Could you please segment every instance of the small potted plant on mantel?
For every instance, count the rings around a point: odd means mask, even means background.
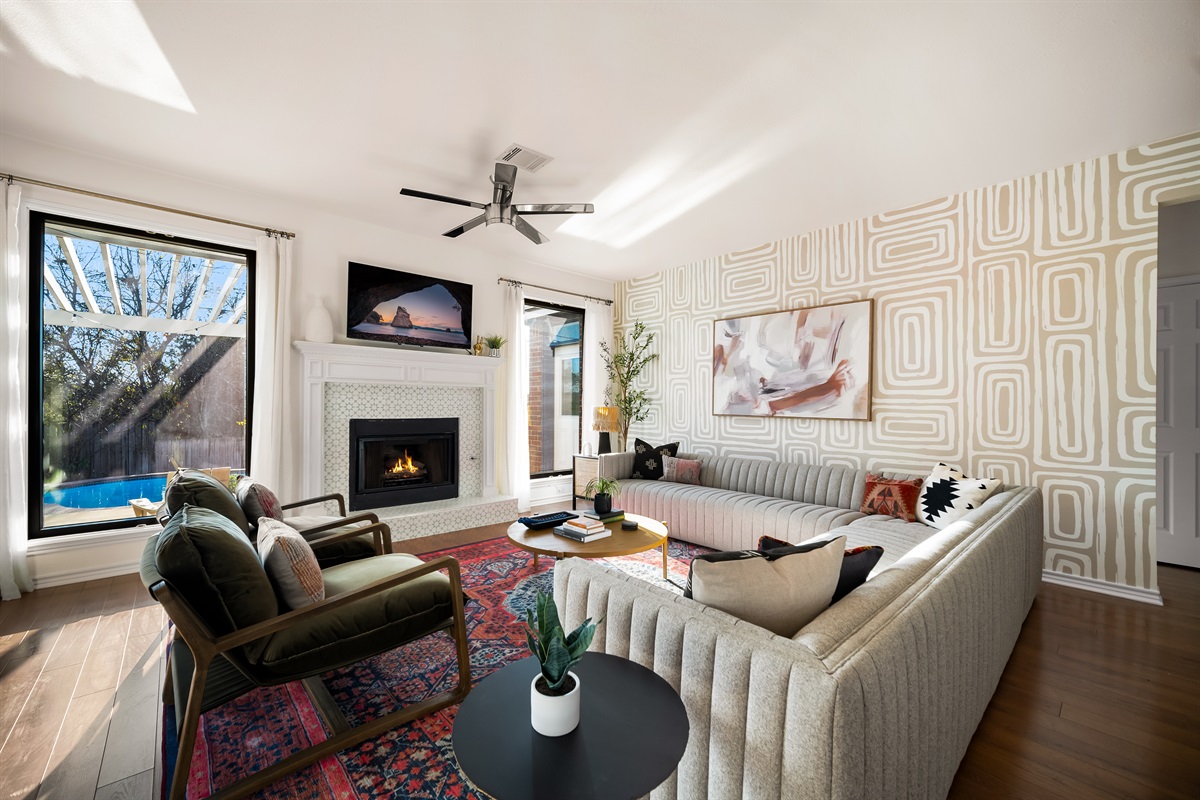
[[[527,609],[525,622],[527,646],[542,667],[531,683],[531,721],[533,729],[544,736],[558,737],[571,732],[578,726],[579,718],[581,681],[571,670],[582,658],[593,638],[599,622],[593,624],[590,617],[569,634],[564,634],[553,597],[539,590],[535,609]]]
[[[502,346],[508,341],[505,337],[498,335],[490,335],[483,338],[484,342],[487,346],[489,351],[489,355],[493,357],[500,357]]]
[[[589,481],[584,490],[585,496],[594,493],[592,498],[595,512],[599,515],[603,516],[611,513],[613,501],[620,493],[619,480],[605,477],[596,477]]]

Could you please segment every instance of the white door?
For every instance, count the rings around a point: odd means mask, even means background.
[[[1200,568],[1200,535],[1198,531],[1200,500],[1200,404],[1197,375],[1200,370],[1200,282],[1183,283],[1174,280],[1162,282],[1159,287],[1157,315],[1158,342],[1157,359],[1157,521],[1157,561]]]

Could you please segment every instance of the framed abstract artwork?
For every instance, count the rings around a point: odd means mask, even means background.
[[[871,407],[873,300],[863,300],[715,320],[714,327],[713,360],[713,411],[714,415],[803,417],[832,419],[869,420]]]

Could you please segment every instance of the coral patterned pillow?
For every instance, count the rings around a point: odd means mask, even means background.
[[[702,464],[699,460],[682,459],[664,455],[663,459],[664,475],[662,479],[671,482],[690,484],[699,484]]]
[[[917,522],[918,499],[923,483],[923,479],[889,479],[879,475],[868,474],[866,480],[866,489],[860,511],[866,514],[878,514],[892,516],[910,522]]]

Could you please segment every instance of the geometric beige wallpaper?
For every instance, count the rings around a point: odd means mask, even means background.
[[[939,460],[963,467],[968,474],[1039,486],[1045,495],[1045,568],[1142,588],[1155,587],[1155,312],[1158,197],[1188,186],[1200,186],[1200,134],[1193,134],[671,269],[618,284],[614,318],[620,331],[640,319],[655,333],[659,356],[645,379],[653,402],[649,417],[630,432],[654,441],[681,440],[683,452],[771,458],[924,474]],[[875,299],[873,400],[870,422],[713,416],[711,401],[713,321],[718,318],[866,298]]]

